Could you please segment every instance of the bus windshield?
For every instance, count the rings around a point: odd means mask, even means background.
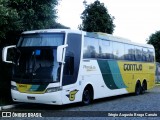
[[[38,33],[33,33],[35,34],[26,34],[22,35],[22,36],[19,41],[17,46],[20,47],[28,47],[43,46],[58,46],[63,44],[64,40],[64,34],[62,33],[53,33],[55,34],[51,33],[40,33],[42,34]]]
[[[21,38],[18,44],[15,60],[14,59],[15,64],[13,68],[13,80],[19,83],[38,83],[49,82],[47,83],[55,82],[59,82],[60,66],[58,62],[57,61],[57,46],[62,45],[64,40],[64,38],[63,34],[35,34],[33,35],[26,35]]]

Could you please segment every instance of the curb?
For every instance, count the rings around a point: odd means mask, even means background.
[[[18,104],[8,105],[4,106],[0,106],[0,111],[3,110],[5,110],[17,107],[18,106],[23,105],[25,103],[20,103]]]

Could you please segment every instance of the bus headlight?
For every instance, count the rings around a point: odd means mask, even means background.
[[[46,93],[55,92],[63,90],[62,89],[62,87],[50,87],[52,88],[47,88]]]
[[[11,89],[14,90],[18,91],[17,87],[13,85],[11,85]]]

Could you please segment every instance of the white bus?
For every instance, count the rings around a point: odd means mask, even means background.
[[[13,68],[11,84],[11,92],[13,101],[19,102],[36,103],[59,105],[80,102],[86,105],[91,103],[92,100],[111,96],[113,96],[130,93],[134,93],[138,95],[145,92],[145,91],[154,87],[155,83],[155,54],[153,46],[146,44],[146,45],[134,43],[125,39],[102,33],[92,33],[67,29],[48,29],[44,30],[39,30],[23,32],[17,45],[8,46],[3,48],[3,53],[2,57],[4,62],[11,63],[13,64]],[[8,49],[14,49],[14,60],[8,60]]]

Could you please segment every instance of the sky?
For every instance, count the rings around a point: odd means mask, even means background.
[[[105,6],[108,10],[109,14],[110,14],[115,17],[114,21],[115,27],[116,25],[113,35],[121,37],[126,38],[134,42],[141,43],[146,43],[146,41],[152,33],[154,33],[159,30],[160,30],[160,0],[99,0],[100,2],[105,4]],[[57,8],[58,12],[58,17],[57,21],[62,24],[66,26],[76,30],[78,29],[78,25],[82,23],[82,21],[80,18],[80,16],[84,9],[83,0],[61,0]],[[86,0],[88,4],[92,3],[96,0]]]

